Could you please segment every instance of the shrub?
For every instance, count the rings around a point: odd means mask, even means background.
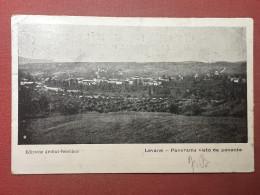
[[[169,108],[169,112],[172,114],[178,114],[179,112],[179,108],[178,104],[173,103],[171,104],[170,104]]]

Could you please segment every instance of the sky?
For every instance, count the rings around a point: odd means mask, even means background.
[[[246,29],[238,27],[170,27],[106,26],[70,25],[44,24],[21,24],[18,26],[19,34],[18,46],[20,57],[35,59],[51,60],[57,62],[152,62],[170,62],[193,61],[207,62],[226,61],[234,62],[239,61],[246,61]]]

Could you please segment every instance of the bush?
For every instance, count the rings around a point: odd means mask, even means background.
[[[191,110],[193,114],[194,115],[198,115],[202,113],[202,109],[200,105],[196,103],[193,103],[191,106]]]
[[[172,114],[178,114],[179,112],[179,108],[178,104],[177,104],[171,103],[173,104],[170,104],[169,108],[169,112]]]
[[[69,102],[65,102],[61,109],[62,114],[75,114],[79,111],[80,107],[79,106],[76,102],[68,101]]]

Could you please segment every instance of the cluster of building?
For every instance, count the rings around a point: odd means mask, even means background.
[[[100,83],[108,83],[112,84],[119,85],[125,84],[134,85],[134,83],[140,83],[145,86],[157,86],[162,84],[162,82],[166,82],[170,80],[169,79],[163,78],[160,77],[156,79],[154,78],[148,77],[150,78],[145,78],[137,76],[133,77],[132,77],[129,79],[121,80],[113,78],[108,79],[106,78],[94,78],[90,80],[90,79],[77,78],[78,83],[80,84],[87,85],[96,85]]]
[[[219,71],[214,71],[214,73],[210,74],[209,73],[202,77],[204,77],[204,80],[211,80],[212,77],[217,77],[223,75],[223,74],[226,69],[224,66],[223,70]],[[231,82],[236,83],[246,83],[246,78],[238,77],[234,77],[228,76],[228,80]],[[195,75],[194,73],[194,78],[197,79],[201,76],[200,75],[196,73]]]
[[[125,79],[109,78],[104,77],[108,71],[104,69],[99,69],[94,73],[96,74],[96,78],[91,79],[79,78],[74,79],[70,77],[64,80],[69,86],[73,84],[81,84],[89,86],[93,85],[97,85],[101,83],[104,84],[104,83],[118,85],[128,84],[129,85],[134,85],[136,84],[146,86],[157,86],[162,85],[163,82],[169,82],[170,80],[181,81],[185,78],[183,76],[167,77],[164,76],[155,78],[149,77],[144,78],[139,76],[135,76],[130,78]],[[219,76],[223,75],[221,74],[227,69],[225,68],[222,69],[224,70],[218,71],[217,70],[210,74],[202,75],[202,76],[197,73],[193,75],[194,79],[202,78],[205,80],[210,80],[214,77]],[[45,87],[47,87],[48,83],[51,81],[59,81],[58,76],[54,76],[51,78],[42,78],[41,82],[40,83],[36,83],[40,88],[40,84],[46,84]],[[232,82],[237,83],[241,82],[242,83],[246,83],[246,78],[228,77],[229,81]],[[31,85],[35,83],[31,81],[27,81],[29,79],[21,79],[20,84],[21,85]],[[121,70],[117,71],[117,75],[121,75],[123,74]],[[56,89],[49,87],[50,89],[48,90],[61,90],[58,88]]]

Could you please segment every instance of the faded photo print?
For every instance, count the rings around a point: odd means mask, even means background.
[[[248,143],[247,114],[247,57],[246,28],[240,27],[223,27],[205,26],[201,27],[125,26],[97,25],[41,24],[18,24],[18,102],[18,145],[53,144],[133,144],[166,143]]]

